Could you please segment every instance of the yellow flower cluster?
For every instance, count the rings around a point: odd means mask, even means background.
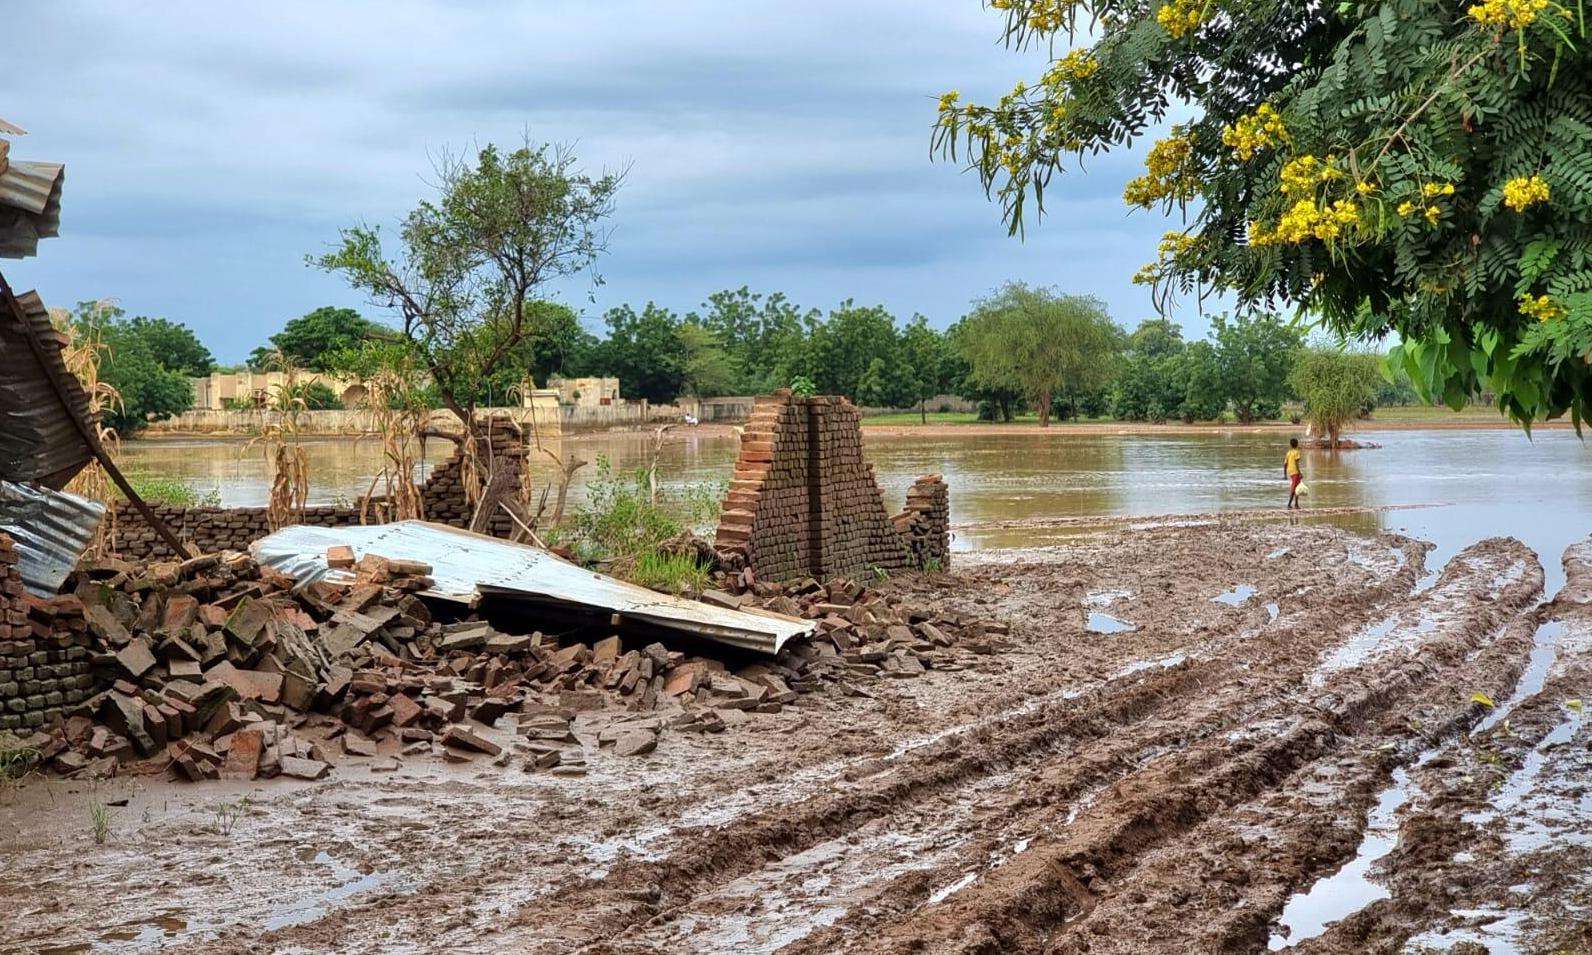
[[[1536,296],[1526,295],[1521,298],[1519,309],[1520,313],[1528,317],[1535,318],[1540,322],[1548,322],[1562,317],[1566,314],[1566,310],[1549,296],[1545,295]]]
[[[1338,239],[1345,228],[1352,227],[1360,222],[1360,207],[1351,200],[1338,200],[1330,204],[1318,204],[1314,199],[1302,199],[1282,215],[1274,229],[1268,230],[1259,222],[1252,222],[1249,227],[1249,240],[1251,245],[1262,247],[1281,244],[1298,244],[1313,238],[1328,242]]]
[[[1168,273],[1174,265],[1178,257],[1191,251],[1198,242],[1197,238],[1184,232],[1165,232],[1158,246],[1158,261],[1141,266],[1132,279],[1134,284],[1153,285]]]
[[[1173,39],[1179,39],[1197,29],[1203,21],[1205,12],[1205,0],[1171,0],[1157,10],[1157,21]]]
[[[1532,205],[1548,201],[1550,197],[1550,190],[1546,181],[1538,174],[1530,177],[1518,177],[1510,180],[1505,184],[1503,192],[1505,206],[1519,213]]]
[[[1030,6],[1026,22],[1030,29],[1039,32],[1054,33],[1065,24],[1065,15],[1072,5],[1072,0],[1036,0]],[[990,7],[1000,10],[1012,10],[1016,5],[1014,0],[990,0]]]
[[[1534,23],[1540,14],[1550,6],[1549,0],[1484,0],[1469,7],[1467,12],[1471,18],[1484,25],[1505,29],[1521,29]]]
[[[1192,152],[1192,141],[1174,129],[1173,135],[1156,143],[1151,149],[1146,159],[1147,174],[1129,181],[1124,191],[1124,200],[1132,205],[1150,209],[1159,201],[1169,198],[1183,200],[1191,198],[1196,190],[1197,180],[1186,172],[1186,167]]]
[[[1430,225],[1436,225],[1441,217],[1441,209],[1437,205],[1429,204],[1418,204],[1410,200],[1404,200],[1397,208],[1398,215],[1406,218],[1419,211]]]
[[[1291,141],[1281,117],[1270,104],[1263,104],[1252,114],[1241,117],[1235,124],[1224,128],[1222,136],[1223,143],[1233,150],[1241,161],[1248,161],[1258,151]]]
[[[1399,204],[1396,211],[1399,216],[1407,218],[1417,213],[1423,216],[1429,224],[1434,226],[1440,221],[1442,213],[1441,207],[1429,201],[1441,197],[1449,197],[1454,195],[1456,188],[1453,183],[1427,183],[1422,186],[1420,194],[1422,201],[1418,203],[1414,200],[1406,199]]]
[[[938,110],[942,117],[948,114],[952,115],[956,114],[960,93],[954,90],[943,93],[939,100]]]
[[[1336,166],[1337,156],[1330,154],[1323,159],[1306,153],[1289,161],[1280,172],[1281,191],[1287,196],[1296,197],[1312,195],[1317,186],[1344,177],[1344,172]]]
[[[1042,81],[1045,86],[1060,87],[1072,82],[1088,78],[1098,71],[1100,64],[1093,56],[1089,49],[1080,48],[1072,51],[1054,63],[1044,76]]]

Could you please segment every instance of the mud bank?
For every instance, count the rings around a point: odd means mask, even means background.
[[[964,659],[964,667],[857,684],[858,694],[812,695],[714,734],[664,734],[653,752],[625,759],[599,744],[606,715],[578,713],[571,728],[586,753],[587,775],[562,778],[510,767],[414,762],[384,773],[350,760],[320,782],[29,781],[0,797],[7,820],[0,951],[825,952],[835,951],[1098,952],[1415,951],[1493,934],[1526,952],[1586,950],[1587,732],[1570,700],[1588,698],[1592,578],[1573,554],[1565,595],[1539,612],[1543,569],[1519,542],[1492,538],[1462,551],[1424,588],[1426,544],[1394,536],[1362,537],[1329,527],[1224,520],[1202,525],[1113,528],[1053,549],[967,554],[957,574],[896,578],[881,588],[934,612],[1004,619],[1012,636]],[[1386,896],[1344,906],[1335,881],[1384,822],[1393,844],[1364,869]],[[1133,629],[1092,631],[1089,614],[1107,614]],[[94,807],[109,816],[103,845],[94,841]],[[1300,904],[1325,879],[1327,907]],[[1539,623],[1558,624],[1549,660]]]

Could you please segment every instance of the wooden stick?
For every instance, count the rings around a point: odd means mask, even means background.
[[[117,486],[151,527],[155,530],[180,559],[190,559],[193,555],[132,487],[105,449],[94,429],[73,409],[66,384],[61,377],[62,372],[50,359],[35,331],[30,320],[4,276],[0,273],[0,297],[21,329],[30,349],[51,383],[53,391],[66,414],[78,431],[88,448]]]

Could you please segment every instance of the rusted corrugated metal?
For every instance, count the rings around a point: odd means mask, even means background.
[[[0,308],[0,480],[40,483],[59,490],[91,460],[91,452],[59,401],[48,377],[9,310]],[[43,345],[48,360],[61,364],[62,335],[54,328],[42,301],[35,292],[18,295],[18,301]],[[60,365],[61,376],[67,383],[68,399],[75,413],[87,418],[89,401],[76,379]]]
[[[13,539],[19,559],[18,568],[25,586],[40,597],[56,594],[89,545],[104,514],[104,505],[76,495],[31,485],[0,481],[0,531]]]
[[[291,526],[257,541],[250,547],[254,556],[302,583],[322,579],[351,582],[353,573],[329,568],[325,555],[329,546],[350,545],[358,558],[368,554],[422,561],[431,565],[435,587],[421,593],[436,598],[472,604],[483,596],[567,605],[590,611],[600,611],[723,644],[772,655],[790,638],[812,632],[814,622],[764,611],[733,610],[663,594],[580,567],[538,548],[423,521],[406,521],[383,525],[335,527]]]
[[[64,181],[64,166],[56,163],[13,161],[0,176],[0,257],[19,258],[35,254],[38,240],[59,235],[61,198]]]

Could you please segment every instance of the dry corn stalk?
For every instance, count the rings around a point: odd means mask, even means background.
[[[262,445],[273,475],[266,509],[267,525],[274,531],[303,519],[309,488],[309,466],[307,453],[299,441],[307,405],[298,391],[298,367],[278,348],[272,360],[284,374],[284,382],[271,397],[271,413],[262,426],[261,433],[250,445]]]
[[[102,340],[99,322],[73,323],[65,310],[52,310],[52,320],[65,337],[62,356],[66,369],[78,378],[87,396],[90,419],[107,454],[116,457],[120,450],[119,435],[100,421],[102,410],[119,406],[123,400],[117,389],[100,379],[99,370],[109,346]],[[114,551],[116,544],[116,493],[108,476],[98,459],[94,459],[68,483],[65,490],[106,505],[105,513],[86,552],[87,557],[97,558]],[[91,306],[90,319],[95,319],[115,305],[111,299],[102,299]]]
[[[362,523],[381,523],[394,520],[419,519],[424,517],[421,493],[414,477],[424,454],[423,431],[431,412],[415,399],[413,381],[398,369],[384,369],[362,382],[366,388],[365,406],[382,441],[383,465],[360,504]],[[378,499],[375,492],[379,482],[383,492]]]

